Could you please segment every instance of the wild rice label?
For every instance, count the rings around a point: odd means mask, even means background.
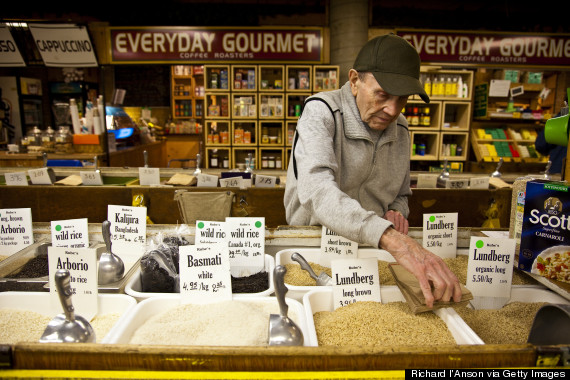
[[[570,282],[570,215],[569,211],[570,203],[569,187],[566,183],[547,182],[549,183],[531,181],[527,183],[519,258],[519,269],[555,280]]]

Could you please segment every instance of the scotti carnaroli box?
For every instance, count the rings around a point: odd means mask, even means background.
[[[519,269],[546,277],[555,280],[570,282],[570,185],[566,182],[555,182],[529,181],[526,186],[526,192],[519,258]]]

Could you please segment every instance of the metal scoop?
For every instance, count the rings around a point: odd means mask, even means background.
[[[196,168],[193,174],[195,176],[196,176],[201,173],[200,164],[201,166],[201,155],[198,153],[196,156]]]
[[[539,309],[534,318],[527,342],[536,345],[566,345],[570,344],[570,305],[558,304],[547,304]]]
[[[269,321],[269,346],[302,346],[304,341],[303,333],[296,323],[287,316],[288,308],[285,299],[285,295],[288,290],[284,283],[284,276],[286,272],[286,267],[279,265],[274,268],[274,284],[276,296],[279,304],[280,314],[270,314]]]
[[[67,270],[60,270],[55,273],[55,283],[62,306],[64,310],[64,314],[59,314],[52,320],[48,324],[40,340],[41,343],[94,343],[96,339],[94,330],[87,320],[80,316],[75,314],[71,299],[70,272]]]
[[[333,285],[332,279],[326,272],[322,272],[318,277],[313,270],[310,265],[303,256],[296,252],[291,255],[291,259],[299,263],[302,269],[307,271],[312,278],[316,280],[316,284],[319,286],[329,286]]]
[[[501,167],[504,161],[503,157],[501,157],[494,172],[490,175],[491,177],[500,178],[502,175],[500,171],[499,170]]]
[[[118,256],[112,253],[111,246],[110,221],[107,220],[102,222],[102,233],[106,246],[106,252],[102,253],[99,259],[98,272],[98,285],[104,285],[118,281],[123,277],[125,268],[122,259]]]

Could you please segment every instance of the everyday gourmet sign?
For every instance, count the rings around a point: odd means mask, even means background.
[[[145,28],[124,28],[110,28],[112,63],[149,62],[147,63],[170,61],[176,62],[189,60],[202,62],[213,61],[271,61],[322,62],[323,48],[323,35],[321,28],[286,29],[241,28],[169,28],[165,27]]]
[[[570,64],[570,35],[542,35],[494,33],[470,33],[439,31],[405,31],[401,30],[396,33],[407,40],[418,50],[422,62],[456,63],[469,64],[502,65],[514,66],[518,65],[565,66]]]

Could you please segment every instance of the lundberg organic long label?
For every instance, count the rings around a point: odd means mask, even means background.
[[[565,183],[531,181],[527,183],[519,259],[519,269],[543,276],[553,280],[570,282],[570,214],[569,210],[570,204],[569,186]]]

